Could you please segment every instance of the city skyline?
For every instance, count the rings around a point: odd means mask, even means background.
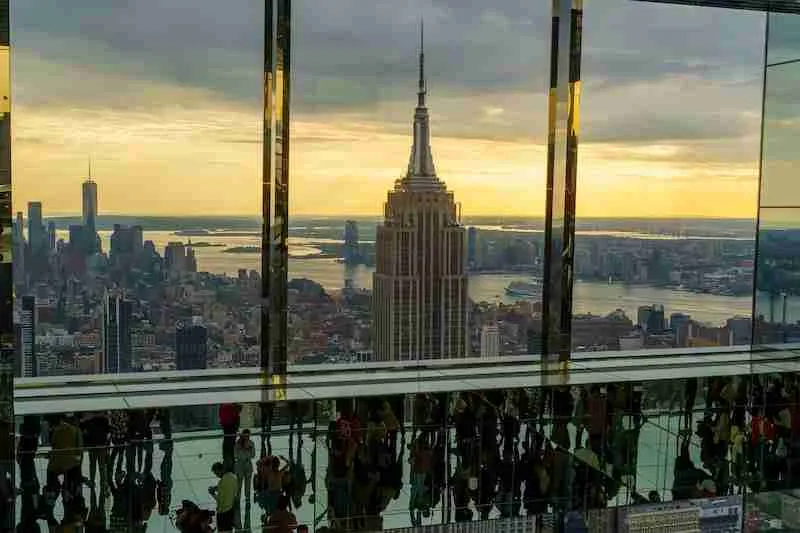
[[[105,191],[102,213],[256,215],[261,212],[260,80],[258,31],[243,31],[258,22],[257,6],[237,6],[219,20],[208,15],[217,11],[202,3],[191,15],[177,8],[135,26],[113,23],[129,15],[138,20],[156,5],[133,8],[113,4],[91,13],[78,2],[72,15],[47,17],[61,10],[49,0],[15,8],[14,115],[15,211],[37,196],[53,215],[75,212],[62,198],[84,173],[86,156],[91,156],[97,181]],[[384,2],[361,14],[365,24],[354,27],[345,14],[359,12],[360,2],[353,1],[328,17],[310,17],[309,8],[324,9],[312,2],[297,2],[293,66],[293,106],[290,204],[292,215],[378,215],[386,184],[395,180],[409,146],[404,97],[412,86],[414,29],[421,15],[429,22],[429,77],[437,89],[428,98],[437,111],[431,118],[439,172],[471,215],[540,215],[544,210],[544,174],[548,11],[509,1],[474,13],[469,8],[419,0],[402,9],[403,16],[390,20]],[[755,210],[760,98],[760,60],[748,32],[760,26],[762,20],[748,13],[714,12],[671,6],[642,6],[626,3],[611,4],[610,13],[591,17],[594,25],[633,22],[657,10],[661,15],[648,44],[645,31],[630,32],[627,39],[586,28],[584,100],[577,215],[750,217]],[[704,31],[720,32],[724,26],[732,37],[731,47],[705,47]],[[677,31],[685,44],[669,36],[668,56],[659,45],[659,35]],[[165,26],[176,16],[184,17],[176,30],[167,32]],[[454,33],[475,35],[474,44],[451,38]],[[199,37],[209,37],[207,48],[192,45]],[[488,39],[505,27],[503,38]],[[179,201],[191,193],[194,202]],[[341,157],[355,150],[359,157]]]

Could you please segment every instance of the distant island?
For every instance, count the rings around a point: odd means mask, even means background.
[[[261,253],[261,247],[257,246],[239,246],[235,247],[227,247],[222,253],[241,254],[257,254]],[[290,253],[290,257],[301,259],[339,259],[340,255],[326,251],[322,251],[319,253],[309,254],[305,254],[294,256]]]
[[[242,237],[261,236],[261,232],[233,231],[227,231],[223,230],[219,231],[212,231],[205,229],[181,229],[173,232],[173,235],[191,237]]]
[[[261,252],[261,247],[257,246],[239,246],[237,247],[230,247],[223,250],[223,253],[248,254],[256,254]]]

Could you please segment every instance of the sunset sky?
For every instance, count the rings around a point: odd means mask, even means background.
[[[263,0],[227,0],[224,10],[213,0],[28,0],[12,4],[14,209],[34,199],[43,201],[45,215],[77,213],[89,156],[99,188],[101,214],[259,214],[261,207],[261,86]],[[439,175],[453,189],[465,215],[540,215],[544,211],[545,155],[550,3],[515,0],[474,3],[456,0],[294,0],[291,190],[292,214],[379,215],[387,190],[407,166],[415,97],[418,24],[424,16],[433,152]],[[760,122],[764,14],[606,0],[587,3],[584,21],[583,100],[578,199],[579,216],[692,216],[751,217],[755,214]]]

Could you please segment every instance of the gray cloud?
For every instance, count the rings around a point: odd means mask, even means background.
[[[798,16],[773,14],[770,19],[770,39],[768,55],[769,63],[775,63],[792,60],[800,59],[800,21]]]
[[[752,132],[758,123],[736,115],[726,115],[710,112],[689,117],[660,114],[656,109],[648,112],[634,114],[624,113],[615,115],[604,121],[597,120],[590,122],[584,134],[594,142],[626,142],[647,143],[676,140],[733,139],[744,136]]]
[[[301,113],[350,113],[385,122],[395,129],[407,128],[414,97],[419,18],[426,18],[426,62],[436,131],[446,134],[490,138],[538,138],[544,133],[550,26],[549,3],[526,0],[498,0],[489,4],[456,0],[295,0],[293,37],[294,109]],[[741,113],[759,108],[763,15],[742,12],[608,0],[587,3],[584,21],[585,138],[594,141],[634,141],[719,139],[747,135],[753,126]],[[220,97],[259,109],[263,30],[263,0],[229,0],[222,5],[214,0],[28,0],[14,3],[12,25],[14,45],[22,51],[28,50],[56,63],[89,62],[93,71],[207,90]],[[652,93],[644,102],[631,102],[629,88],[685,83],[684,97],[673,92]],[[25,63],[18,66],[17,83],[30,101],[60,97],[26,83]],[[503,117],[488,120],[478,107],[481,101],[504,109]],[[103,87],[96,87],[85,100],[104,102]],[[695,97],[692,82],[702,89],[702,97]]]

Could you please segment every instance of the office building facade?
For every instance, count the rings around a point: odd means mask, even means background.
[[[42,202],[28,202],[28,243],[30,248],[33,253],[40,253],[46,245],[46,237],[42,214]]]
[[[498,325],[495,323],[488,323],[483,326],[481,330],[480,343],[480,357],[486,359],[500,357],[500,331]]]
[[[204,326],[200,317],[194,317],[189,321],[179,321],[176,326],[175,339],[175,346],[176,368],[179,370],[197,370],[207,368],[208,335],[207,328]]]
[[[468,356],[468,321],[465,230],[460,221],[460,213],[453,194],[437,176],[431,151],[429,121],[426,99],[427,90],[424,69],[424,51],[420,49],[418,98],[413,127],[413,144],[406,173],[389,193],[384,209],[384,220],[377,230],[373,307],[374,311],[375,353],[378,361],[391,361],[464,358]]]
[[[105,296],[104,304],[102,336],[103,352],[103,373],[112,374],[131,372],[132,367],[131,325],[132,315],[132,302],[117,294],[110,293]]]
[[[92,253],[99,251],[98,246],[99,239],[97,233],[97,228],[96,221],[98,209],[98,192],[97,183],[90,177],[82,183],[82,224],[85,229],[87,242],[89,248],[88,252]]]
[[[21,297],[20,332],[21,336],[20,341],[22,346],[21,353],[21,377],[34,377],[38,375],[38,360],[37,355],[36,332],[37,313],[36,310],[36,297],[29,295]]]
[[[358,223],[353,220],[348,220],[345,222],[344,241],[344,263],[350,265],[357,264],[360,259]]]

